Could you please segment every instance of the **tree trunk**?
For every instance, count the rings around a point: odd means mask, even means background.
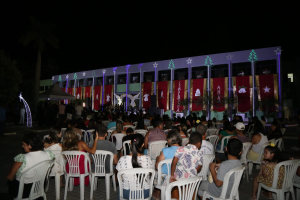
[[[36,110],[38,103],[39,97],[38,99],[39,94],[40,82],[41,66],[41,51],[39,47],[37,54],[36,72],[35,78],[35,82],[34,99],[34,110]]]

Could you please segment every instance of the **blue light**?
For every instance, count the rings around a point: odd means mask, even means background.
[[[26,101],[25,100],[22,96],[22,93],[20,93],[19,97],[21,102],[21,100],[22,100],[24,104],[27,117],[27,127],[32,127],[32,120],[30,108]]]

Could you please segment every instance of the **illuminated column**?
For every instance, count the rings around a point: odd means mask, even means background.
[[[114,96],[113,99],[112,97],[113,101],[114,108],[116,103],[114,102],[118,102],[116,100],[116,88],[117,90],[116,77],[115,79],[117,67],[115,67],[113,68],[114,76]],[[115,111],[115,108],[114,109]]]
[[[171,75],[170,90],[170,99],[169,97],[170,103],[169,102],[170,106],[170,116],[171,114],[170,118],[172,118],[173,114],[173,108],[172,110],[173,106],[173,86],[174,72],[175,66],[173,61],[171,60],[169,63],[169,67],[168,67],[171,71]]]
[[[131,65],[129,64],[127,65],[126,66],[127,73],[126,78],[126,109],[125,110],[127,111],[128,97],[127,98],[128,94],[128,83],[129,85],[128,80],[128,70]]]
[[[143,79],[142,75],[143,77],[141,70],[141,66],[144,64],[140,63],[138,66],[139,66],[140,74],[140,87],[139,91],[140,93],[139,106],[139,110],[143,109],[142,108],[142,98],[143,100],[142,91],[142,77]]]
[[[67,88],[68,90],[68,81],[69,75],[66,75],[66,85],[65,92],[68,93]],[[66,98],[64,103],[66,104],[67,103],[67,99]]]
[[[228,84],[229,102],[227,103],[231,103],[231,96],[233,95],[232,76],[232,63],[231,61],[233,56],[230,53],[227,57],[226,55],[228,62],[228,82],[229,86]],[[232,117],[232,110],[230,107],[229,111],[230,111],[229,116],[230,120]],[[229,107],[230,106],[232,105],[230,104],[228,104],[228,109]]]
[[[190,85],[190,81],[192,77],[191,75],[192,73],[192,69],[190,65],[191,65],[192,61],[192,60],[190,57],[187,61],[188,67],[188,84],[187,95],[188,93],[187,98],[188,99],[187,106],[187,117],[190,113],[190,99],[191,101],[190,96],[190,90],[191,86]]]
[[[209,68],[213,67],[212,59],[208,56],[207,56],[205,60],[205,61],[204,65],[207,66],[207,79],[208,85],[207,83],[208,87],[207,90],[208,96],[207,94],[208,100],[207,106],[208,104],[207,112],[208,116],[207,116],[209,120],[211,118],[210,107],[211,102],[210,101],[210,85],[211,69]]]
[[[258,59],[256,54],[254,50],[253,49],[250,53],[248,60],[251,62],[251,71],[253,84],[252,87],[252,97],[253,109],[252,107],[253,111],[253,116],[257,115],[256,114],[255,109],[255,63]]]
[[[92,104],[92,110],[94,110],[94,90],[95,78],[94,80],[95,76],[95,72],[93,69],[92,75],[93,79],[92,84],[92,102],[91,100]]]
[[[19,97],[21,102],[21,99],[24,104],[25,109],[27,118],[27,127],[32,127],[32,118],[30,108],[29,106],[23,97],[22,98],[22,93],[20,93]]]
[[[282,108],[282,86],[281,69],[281,51],[283,51],[279,48],[277,48],[274,52],[276,53],[277,57],[277,69],[278,77],[278,81],[279,87],[278,85],[279,91],[278,90],[279,103],[279,119],[282,115],[282,112],[281,114]]]
[[[155,62],[153,65],[155,70],[155,72],[154,76],[155,74],[154,79],[154,89],[153,94],[156,95],[156,89],[157,75],[157,65],[159,65]]]
[[[105,90],[104,92],[105,88],[105,74],[106,70],[104,69],[102,70],[103,74],[103,80],[102,93],[102,111],[103,109],[104,102]]]

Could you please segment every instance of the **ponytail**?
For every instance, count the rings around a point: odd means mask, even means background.
[[[60,138],[57,136],[59,135],[61,131],[60,127],[56,126],[55,126],[51,128],[49,132],[49,136],[44,139],[44,143],[52,144],[53,143],[60,143]]]
[[[132,148],[132,164],[133,168],[139,168],[141,167],[138,162],[137,157],[139,152],[141,155],[142,151],[141,153],[141,148],[144,143],[144,139],[143,135],[139,134],[134,134],[131,140]]]

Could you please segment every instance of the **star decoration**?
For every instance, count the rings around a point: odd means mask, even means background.
[[[104,68],[102,71],[104,75],[106,71],[106,70]]]
[[[275,50],[273,51],[277,54],[275,55],[281,54],[281,52],[282,50],[278,48]]]
[[[190,57],[187,61],[187,64],[191,64],[192,63],[192,59]]]
[[[153,64],[154,68],[158,68],[157,67],[158,64],[156,62]]]
[[[225,57],[227,57],[227,60],[231,60],[233,56],[234,55],[228,54],[229,55]]]
[[[114,67],[113,70],[114,73],[117,69],[117,67]]]
[[[66,75],[67,80],[69,76],[70,75]]]
[[[52,76],[52,80],[54,80],[54,76]]]
[[[95,71],[93,69],[92,73],[92,77],[95,77]]]
[[[140,70],[141,68],[141,67],[143,64],[144,63],[140,63],[138,66]]]
[[[127,72],[128,70],[131,65],[130,64],[126,65]]]
[[[270,89],[272,88],[268,88],[267,86],[264,88],[263,89],[265,94],[266,92],[270,93]]]
[[[85,72],[81,73],[83,74],[84,77],[86,73]]]

